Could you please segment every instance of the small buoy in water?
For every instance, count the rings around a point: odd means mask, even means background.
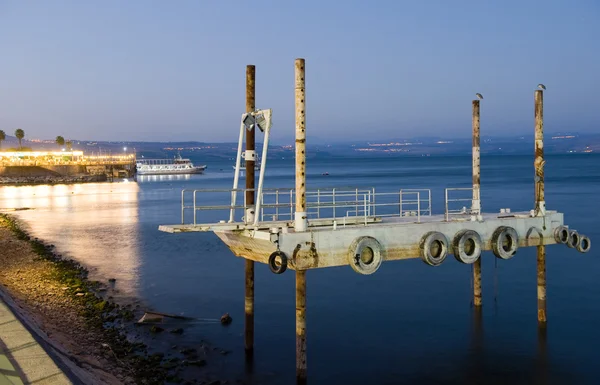
[[[232,317],[228,314],[230,313],[225,313],[221,318],[220,320],[223,325],[227,325],[231,323],[232,321]]]

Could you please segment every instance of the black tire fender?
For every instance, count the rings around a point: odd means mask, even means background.
[[[269,256],[268,263],[270,270],[275,274],[281,274],[286,271],[288,258],[287,258],[286,254],[278,250],[274,252]]]
[[[575,230],[570,230],[569,233],[569,239],[566,245],[570,248],[579,248],[581,243],[581,237],[579,233]]]
[[[348,261],[353,270],[358,273],[364,275],[368,275],[372,274],[378,270],[382,263],[385,255],[385,251],[379,241],[372,237],[367,236],[363,236],[355,239],[349,247],[348,256]],[[370,259],[363,258],[363,252],[370,248],[370,253],[366,256]]]
[[[554,237],[556,242],[560,244],[567,244],[569,241],[570,236],[569,231],[569,229],[565,226],[558,226],[554,231]]]
[[[422,238],[419,246],[421,259],[427,264],[431,266],[438,266],[444,261],[448,253],[449,245],[448,241],[445,235],[440,232],[433,231],[425,234]],[[438,247],[435,252],[431,249],[436,243]]]
[[[586,253],[590,250],[591,246],[591,241],[588,237],[584,235],[580,235],[580,243],[578,247],[577,248],[578,251],[582,253]]]
[[[492,241],[492,250],[495,256],[498,258],[506,260],[512,258],[518,249],[518,234],[514,228],[506,226],[501,226],[493,233],[491,243]]]
[[[480,258],[482,250],[482,243],[480,235],[476,231],[470,230],[462,230],[455,235],[453,242],[453,253],[456,259],[460,262],[466,264],[471,264],[475,262]],[[473,245],[473,251],[469,254],[466,246],[468,241],[472,241]]]

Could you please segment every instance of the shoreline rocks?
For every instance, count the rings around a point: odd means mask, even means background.
[[[219,361],[218,354],[211,352],[218,349],[203,342],[199,346],[203,353],[192,360],[204,360],[203,365],[184,365],[185,355],[181,353],[179,358],[162,346],[174,339],[183,344],[182,348],[192,349],[176,328],[177,333],[160,333],[166,326],[156,326],[154,331],[141,329],[136,325],[133,305],[121,305],[112,301],[106,290],[107,286],[101,282],[88,280],[88,270],[77,262],[63,257],[54,251],[53,247],[23,231],[14,217],[0,213],[0,248],[4,250],[0,255],[0,290],[9,295],[26,314],[28,319],[40,326],[40,330],[50,339],[49,343],[71,359],[79,362],[78,366],[86,368],[86,375],[95,378],[83,383],[139,384],[160,384],[183,381],[212,381],[217,376],[227,377],[228,373],[215,373],[210,363]],[[211,369],[198,372],[205,365]]]
[[[5,185],[24,185],[47,184],[61,184],[84,183],[103,182],[107,181],[106,175],[82,175],[60,176],[52,176],[0,176],[0,186]]]

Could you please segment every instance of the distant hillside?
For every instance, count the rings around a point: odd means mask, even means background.
[[[472,150],[472,138],[415,137],[370,141],[361,141],[340,143],[311,140],[309,135],[307,142],[308,156],[330,155],[335,156],[355,156],[368,155],[373,156],[394,154],[418,156],[447,154],[451,155],[470,154]],[[198,152],[208,159],[234,158],[237,150],[237,143],[230,142],[220,143],[213,143],[189,141],[175,142],[144,142],[120,141],[110,142],[73,140],[73,148],[88,153],[118,154],[135,152],[140,156],[156,158],[172,157],[179,152],[183,155]],[[545,133],[545,152],[549,154],[554,153],[585,152],[600,152],[600,134],[587,134]],[[487,136],[481,138],[481,153],[486,154],[526,154],[533,153],[533,136],[509,137],[499,137]],[[53,140],[31,141],[24,139],[22,145],[38,150],[58,150]],[[286,145],[270,145],[269,152],[271,156],[293,156],[295,146],[291,143]],[[14,147],[19,143],[13,136],[7,136],[7,140],[3,143],[3,148]],[[257,146],[258,152],[263,148],[259,139]]]

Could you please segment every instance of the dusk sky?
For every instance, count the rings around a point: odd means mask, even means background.
[[[533,135],[533,93],[538,83],[545,83],[546,132],[562,131],[599,132],[600,125],[600,4],[599,0],[491,1],[215,1],[0,1],[0,128],[11,136],[17,127],[25,130],[27,138],[53,138],[58,134],[70,139],[97,140],[236,141],[240,116],[245,107],[245,65],[256,64],[257,108],[273,108],[273,139],[289,141],[294,134],[294,58],[306,58],[307,140],[378,139],[423,136],[470,136],[471,102],[477,91],[485,96],[481,107],[482,135]]]

